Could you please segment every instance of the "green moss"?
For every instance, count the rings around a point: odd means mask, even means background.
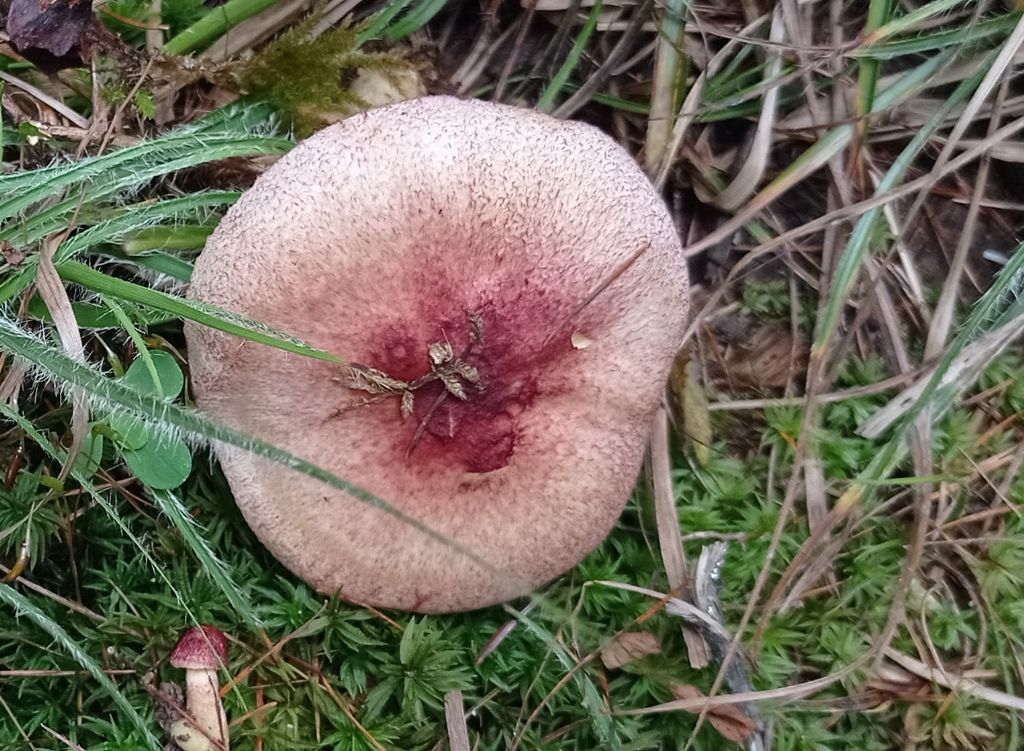
[[[310,32],[315,21],[310,21],[292,28],[266,47],[239,71],[239,80],[245,91],[269,102],[290,119],[299,136],[305,136],[329,123],[341,114],[364,108],[368,105],[349,89],[359,70],[374,70],[391,76],[409,68],[409,63],[396,55],[361,51],[358,47],[358,27],[337,27],[311,40]]]

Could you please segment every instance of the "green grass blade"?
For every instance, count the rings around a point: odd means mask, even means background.
[[[233,27],[273,5],[277,0],[230,0],[222,5],[212,8],[206,15],[164,44],[163,52],[172,55],[183,55],[204,48]]]
[[[379,39],[384,35],[385,31],[392,23],[405,9],[410,4],[412,0],[390,0],[386,6],[372,17],[366,25],[357,34],[357,46],[361,46],[367,42]]]
[[[141,335],[122,307],[110,298],[103,296],[101,301],[113,314],[121,328],[126,332],[133,344],[139,357],[148,371],[159,397],[164,397],[160,378],[150,350],[143,340]]]
[[[228,333],[282,350],[324,361],[342,365],[346,362],[337,356],[320,349],[305,344],[295,339],[273,331],[257,322],[246,319],[215,307],[173,296],[167,293],[107,275],[88,266],[74,261],[66,261],[58,265],[58,272],[63,279],[80,285],[95,292],[122,300],[142,305]]]
[[[392,42],[402,40],[423,27],[446,6],[448,0],[420,0],[412,9],[385,29],[382,35],[384,39]]]
[[[839,502],[858,503],[871,497],[883,479],[889,476],[905,457],[908,451],[906,439],[916,419],[927,409],[931,411],[931,420],[936,420],[951,407],[960,393],[969,386],[970,382],[961,382],[942,389],[942,382],[953,363],[968,344],[985,331],[992,330],[1024,315],[1024,295],[1019,294],[1024,282],[1024,243],[1021,243],[1004,269],[1000,271],[993,284],[975,304],[967,320],[947,349],[918,399],[897,425],[891,437],[874,456],[868,467],[861,472],[843,495]]]
[[[210,191],[152,203],[144,202],[111,209],[107,216],[92,226],[77,233],[63,242],[55,254],[55,263],[69,260],[82,253],[102,244],[120,244],[134,232],[167,222],[173,224],[196,218],[207,219],[215,209],[231,206],[241,194],[235,191]],[[9,300],[26,288],[35,278],[37,258],[34,254],[27,257],[18,271],[0,283],[0,303]],[[34,243],[43,239],[47,233],[28,230],[31,220],[19,227],[19,232],[27,242]]]
[[[978,22],[966,32],[963,28],[956,28],[929,33],[916,35],[909,39],[883,42],[861,46],[851,51],[850,56],[857,58],[895,59],[963,45],[978,45],[1001,41],[1016,25],[1021,14],[1017,12],[995,17]]]
[[[80,187],[91,203],[127,190],[156,177],[209,162],[233,157],[283,154],[294,145],[286,139],[238,134],[210,134],[187,131],[57,168],[33,171],[9,178],[0,178],[0,196],[8,196],[0,201],[0,225],[12,221],[24,210],[48,198],[61,195]],[[79,205],[79,196],[72,195],[64,203],[63,215],[70,217]],[[11,243],[22,239],[19,234],[8,231],[3,234]],[[30,176],[28,181],[21,179],[26,175]]]
[[[562,64],[542,94],[537,104],[537,109],[543,112],[549,112],[553,107],[557,98],[577,65],[597,25],[603,5],[602,0],[597,0],[589,15],[587,20]]]
[[[880,60],[870,57],[859,60],[857,112],[859,117],[866,118],[867,114],[873,109],[876,91],[880,70]],[[870,0],[865,30],[865,36],[869,36],[888,20],[891,10],[891,0]],[[861,133],[866,133],[867,125],[866,119],[862,119],[859,125]]]
[[[877,44],[882,40],[895,36],[906,31],[911,31],[921,23],[930,19],[935,16],[945,14],[959,6],[965,6],[969,0],[938,0],[934,2],[926,3],[915,9],[896,18],[889,20],[878,27],[864,40],[868,45]]]
[[[138,267],[164,275],[186,284],[190,282],[194,268],[192,263],[176,256],[161,252],[149,252],[131,257],[118,255],[114,256],[121,260],[129,262]]]

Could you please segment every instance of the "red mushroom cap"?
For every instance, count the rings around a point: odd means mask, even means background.
[[[224,633],[212,625],[205,625],[188,629],[181,638],[168,660],[174,667],[188,669],[217,669],[226,662],[228,655],[228,642]]]
[[[520,595],[572,567],[608,534],[630,496],[642,461],[649,427],[685,329],[688,285],[685,260],[677,232],[660,196],[628,153],[598,129],[513,107],[446,97],[427,97],[369,111],[325,129],[279,160],[228,212],[195,265],[190,296],[270,325],[364,367],[360,370],[315,361],[186,322],[193,386],[198,406],[217,420],[288,450],[368,490],[490,564],[489,568],[379,509],[288,468],[229,445],[214,446],[238,504],[254,531],[278,559],[321,591],[368,604],[424,612],[474,609]]]

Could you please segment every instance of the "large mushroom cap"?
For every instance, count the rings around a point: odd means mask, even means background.
[[[648,428],[681,337],[687,309],[687,278],[679,240],[662,201],[629,155],[597,129],[507,106],[433,96],[372,110],[330,127],[302,143],[265,173],[226,215],[195,266],[191,296],[251,317],[359,364],[354,370],[304,358],[193,325],[186,328],[198,405],[224,423],[291,451],[370,491],[487,562],[487,566],[343,492],[237,448],[220,446],[216,450],[246,520],[275,556],[321,591],[378,606],[428,612],[470,609],[509,599],[570,569],[605,537],[628,499],[641,462]]]

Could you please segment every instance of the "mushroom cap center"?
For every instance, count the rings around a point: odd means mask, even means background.
[[[383,411],[382,420],[393,428],[397,451],[406,464],[430,472],[443,466],[471,473],[487,473],[509,465],[520,437],[519,416],[547,393],[560,390],[559,379],[545,377],[550,370],[557,368],[571,350],[566,337],[553,337],[550,323],[556,297],[539,290],[511,295],[506,292],[475,301],[459,310],[452,297],[437,294],[436,290],[421,297],[414,326],[408,321],[388,322],[374,330],[367,357],[372,373],[359,373],[353,390],[371,392],[381,385],[372,381],[374,374],[386,375],[387,397],[368,401],[363,408]]]

